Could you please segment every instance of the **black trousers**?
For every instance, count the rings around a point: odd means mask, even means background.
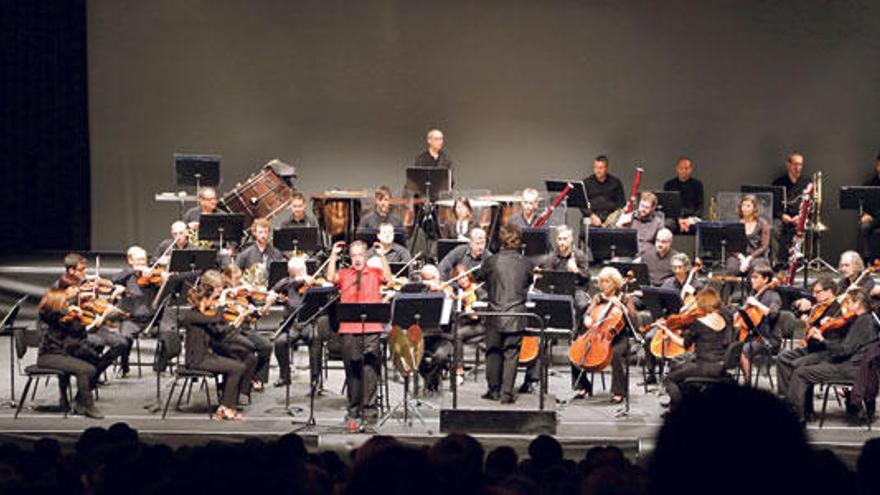
[[[723,364],[695,361],[681,362],[672,366],[670,370],[665,376],[663,382],[670,399],[670,403],[673,407],[680,403],[682,396],[681,388],[685,380],[692,377],[717,377],[721,375],[723,371]]]
[[[251,373],[256,363],[256,357],[251,354],[250,362],[244,362],[228,357],[210,354],[196,364],[187,364],[193,369],[206,371],[222,374],[224,386],[222,397],[220,403],[227,407],[236,407],[239,400],[240,394],[245,387],[250,385],[250,380],[244,378],[250,367]]]
[[[424,378],[425,388],[429,391],[438,391],[443,371],[448,369],[454,350],[452,342],[446,336],[426,336],[424,344],[425,348],[423,358],[419,366],[419,373]]]
[[[310,380],[314,380],[320,376],[322,372],[323,345],[326,342],[330,348],[339,348],[338,335],[330,329],[329,320],[325,317],[321,317],[312,325],[305,327],[293,326],[288,334],[280,334],[274,343],[274,352],[279,366],[280,380],[285,381],[290,381],[291,375],[290,351],[292,346],[302,341],[308,345],[309,351]]]
[[[521,342],[523,336],[522,332],[510,333],[501,333],[491,328],[486,330],[486,374],[488,389],[493,392],[499,392],[502,399],[513,399],[513,392],[516,376]]]
[[[823,362],[814,364],[797,367],[792,375],[787,396],[800,415],[806,415],[812,413],[813,409],[812,390],[814,384],[840,380],[854,380],[858,367],[848,362],[840,363]]]
[[[612,342],[612,353],[611,366],[612,370],[611,389],[612,395],[621,396],[625,396],[628,390],[627,371],[627,362],[630,352],[628,338],[621,333],[616,336]],[[587,376],[591,373],[589,369],[583,370],[578,366],[572,364],[571,368],[572,380],[572,387],[576,390],[585,390],[592,392],[593,388]]]
[[[858,243],[860,253],[865,263],[868,265],[876,254],[871,252],[869,240],[871,235],[878,229],[880,229],[880,218],[875,218],[868,222],[860,223]]]
[[[485,334],[485,328],[480,319],[475,319],[467,323],[457,326],[456,331],[457,336],[455,344],[455,357],[456,361],[460,366],[464,358],[464,345]]]
[[[776,368],[777,372],[777,394],[784,397],[788,396],[793,373],[798,367],[816,364],[827,360],[827,352],[810,352],[806,346],[790,349],[780,352],[777,358]]]
[[[348,402],[348,414],[350,418],[358,418],[362,406],[364,419],[374,419],[378,416],[377,397],[377,390],[381,366],[381,333],[369,333],[364,335],[358,334],[343,334],[341,339],[343,359],[346,377],[346,390]]]
[[[258,360],[255,350],[255,348],[250,340],[240,334],[227,337],[214,348],[216,355],[233,359],[244,364],[245,368],[241,381],[240,392],[246,395],[251,393],[252,384],[256,371]],[[236,402],[238,398],[237,394],[235,398]]]
[[[95,380],[113,363],[117,357],[121,357],[127,353],[131,347],[131,340],[127,338],[119,332],[103,327],[89,333],[86,339],[88,343],[98,349],[106,348],[97,363],[93,363],[97,369]]]
[[[37,359],[37,364],[40,366],[64,371],[70,373],[76,377],[77,387],[76,401],[81,404],[88,405],[94,401],[91,393],[93,380],[97,374],[97,370],[95,366],[87,361],[64,354],[46,353],[48,354],[40,354]],[[67,383],[61,383],[62,392],[66,391]]]
[[[273,348],[273,344],[270,340],[253,329],[244,329],[239,334],[249,341],[257,358],[257,362],[254,376],[259,381],[265,383],[269,382],[269,370]]]

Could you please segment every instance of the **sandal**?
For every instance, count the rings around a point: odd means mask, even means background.
[[[243,415],[235,410],[234,408],[228,407],[222,405],[217,408],[216,413],[216,417],[217,421],[230,420],[239,420],[243,419]]]

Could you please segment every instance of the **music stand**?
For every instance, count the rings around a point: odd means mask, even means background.
[[[412,191],[416,196],[434,201],[438,198],[439,194],[449,192],[451,181],[451,170],[439,167],[408,167],[406,170],[406,176],[407,190]]]
[[[588,232],[589,240],[589,247],[593,255],[594,260],[599,261],[621,257],[634,258],[638,252],[637,231],[633,228],[606,228],[590,227]]]
[[[435,329],[442,334],[441,323],[445,298],[445,294],[441,292],[423,292],[421,293],[400,293],[395,296],[391,304],[392,316],[392,326],[402,329],[407,329],[414,324],[419,326],[423,329]],[[380,427],[402,407],[404,414],[404,423],[411,427],[412,423],[409,419],[409,411],[411,405],[414,414],[424,426],[425,422],[419,411],[419,407],[424,404],[434,408],[431,404],[414,399],[409,399],[409,386],[410,374],[404,373],[404,393],[403,400],[392,408],[379,423]]]
[[[785,186],[752,185],[742,185],[740,191],[746,194],[772,193],[772,198],[773,217],[780,217],[785,211],[785,205],[787,200]]]
[[[643,287],[641,301],[651,314],[654,320],[665,317],[671,314],[679,313],[683,303],[678,290],[654,287]]]
[[[696,227],[698,250],[702,259],[716,259],[714,255],[719,254],[717,261],[724,265],[728,252],[745,252],[747,245],[744,224],[737,221],[732,222],[697,222]]]
[[[379,231],[378,229],[357,228],[355,235],[355,239],[360,240],[366,243],[368,247],[372,247],[377,240]],[[393,242],[402,246],[406,246],[406,232],[404,228],[394,228],[394,240]]]
[[[17,406],[15,388],[15,362],[16,358],[15,349],[15,333],[14,324],[17,317],[24,302],[29,296],[25,295],[16,301],[0,322],[0,331],[8,332],[10,339],[9,343],[10,389],[10,399],[2,404],[5,407],[15,408]]]
[[[366,365],[364,358],[365,346],[365,327],[367,323],[377,323],[385,325],[391,320],[391,303],[338,303],[336,309],[337,318],[340,323],[357,323],[361,325],[360,338],[360,345],[361,365],[364,369]],[[362,368],[361,389],[361,398],[359,406],[360,425],[357,427],[360,432],[366,431],[366,426],[364,421],[363,408],[366,397],[366,381]]]
[[[443,260],[450,251],[461,245],[466,245],[470,243],[467,241],[463,241],[456,239],[437,239],[437,258],[438,262]]]
[[[282,279],[288,276],[287,261],[270,261],[267,271],[267,287],[271,289]]]
[[[653,191],[657,198],[657,210],[663,213],[666,219],[676,220],[682,216],[682,206],[681,195],[679,191]]]
[[[648,268],[646,263],[642,263],[617,261],[611,261],[606,264],[618,270],[623,277],[626,277],[629,272],[633,272],[636,282],[640,287],[647,287],[652,285],[651,282]]]
[[[178,186],[195,186],[198,193],[203,186],[214,187],[220,185],[220,168],[221,156],[217,155],[207,155],[175,153],[173,156],[175,165],[176,181]]]
[[[572,295],[576,288],[578,274],[564,270],[543,270],[535,282],[535,288],[546,294],[568,295]]]
[[[392,274],[398,275],[405,268],[410,268],[406,266],[408,265],[412,266],[412,263],[400,262],[389,262],[389,267]],[[411,270],[407,270],[407,273]]]
[[[840,209],[845,210],[859,210],[860,217],[866,212],[872,212],[880,209],[880,187],[876,186],[841,186],[839,192],[838,204]]]
[[[561,193],[568,184],[571,184],[573,188],[566,197],[564,203],[569,208],[587,208],[589,204],[584,181],[545,180],[545,187],[548,193]]]
[[[550,243],[549,228],[545,227],[536,228],[532,227],[526,227],[521,229],[521,238],[522,254],[527,257],[533,257],[545,255],[549,252],[551,246]]]
[[[319,250],[321,246],[318,228],[313,226],[307,226],[303,227],[288,227],[275,230],[273,236],[273,243],[275,247],[282,251],[313,253]]]
[[[544,396],[547,392],[549,373],[549,344],[546,334],[546,330],[551,328],[568,330],[570,332],[575,326],[573,297],[569,295],[531,294],[528,299],[535,304],[531,312],[541,318],[544,324],[537,331],[540,347],[540,365],[539,406],[543,411],[544,401]],[[535,329],[527,329],[526,333],[535,333]]]
[[[222,248],[225,242],[233,241],[237,243],[242,237],[244,229],[244,214],[237,214],[216,213],[212,214],[201,214],[199,218],[198,240],[218,241],[219,246]]]
[[[782,300],[782,307],[785,308],[790,309],[793,302],[799,299],[804,298],[813,303],[815,302],[815,298],[810,291],[801,286],[787,285],[781,285],[775,288]]]
[[[172,273],[193,272],[206,270],[216,266],[217,260],[217,249],[172,249],[168,271]]]

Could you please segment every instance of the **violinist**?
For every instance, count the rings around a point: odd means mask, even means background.
[[[871,300],[867,293],[861,289],[852,289],[847,294],[844,304],[844,311],[855,315],[844,337],[837,341],[826,340],[822,334],[817,332],[812,336],[825,345],[821,361],[796,367],[793,372],[786,397],[807,422],[813,413],[812,388],[814,384],[835,381],[854,381],[864,353],[878,337],[875,317],[871,311]]]
[[[65,371],[75,376],[77,383],[77,392],[73,406],[73,412],[95,419],[102,419],[104,415],[95,407],[92,392],[98,369],[90,362],[94,359],[94,351],[86,341],[86,329],[76,315],[76,309],[70,308],[68,291],[63,289],[50,289],[42,298],[38,304],[39,318],[46,330],[42,337],[36,364],[43,367]],[[66,389],[69,384],[61,382],[60,386],[61,390],[61,408],[67,411],[70,407],[67,397]]]
[[[598,273],[598,284],[600,292],[594,295],[585,313],[583,321],[585,331],[589,329],[600,322],[594,322],[591,315],[598,314],[600,309],[609,303],[623,308],[625,321],[636,322],[637,312],[632,298],[623,292],[625,281],[619,271],[612,267],[605,267]],[[626,360],[629,354],[628,330],[629,324],[625,324],[623,330],[615,334],[612,344],[612,356],[611,360],[612,372],[611,391],[612,395],[611,402],[617,404],[622,402],[628,390],[628,383],[626,383]],[[572,380],[575,393],[574,399],[583,399],[591,392],[592,387],[583,370],[572,364]]]
[[[488,293],[489,310],[495,312],[526,312],[527,293],[533,281],[534,264],[518,252],[521,246],[521,229],[515,225],[508,224],[501,227],[500,234],[502,250],[484,261],[477,272],[477,279],[485,281]],[[504,404],[509,404],[515,401],[513,390],[516,377],[520,349],[526,322],[522,317],[500,317],[496,316],[487,318],[486,327],[486,375],[488,391],[481,397],[488,400],[499,400]]]
[[[438,268],[443,279],[447,279],[451,278],[452,271],[457,265],[462,265],[469,269],[473,268],[485,261],[492,253],[486,249],[487,243],[487,238],[486,233],[482,228],[474,227],[470,232],[467,245],[461,245],[454,248],[447,253],[439,263]]]
[[[54,288],[65,288],[66,286],[77,285],[86,279],[86,274],[88,263],[85,257],[77,253],[69,253],[64,258],[64,274],[54,283]],[[65,287],[60,287],[63,279]]]
[[[835,297],[835,282],[831,277],[823,276],[816,280],[811,288],[815,303],[810,303],[808,299],[799,299],[793,303],[794,308],[804,312],[797,322],[805,331],[806,345],[780,352],[777,358],[776,368],[777,374],[777,390],[779,395],[785,397],[788,393],[791,377],[795,369],[801,366],[817,363],[824,359],[825,344],[812,336],[816,330],[833,318],[840,316],[841,306]],[[845,328],[840,331],[832,331],[822,336],[826,341],[840,341],[845,333]]]
[[[445,335],[441,334],[439,328],[422,328],[424,339],[424,351],[422,360],[419,366],[419,373],[423,377],[426,391],[430,393],[438,393],[443,372],[448,369],[453,352],[453,344]],[[450,287],[442,282],[439,277],[439,272],[436,266],[431,264],[425,264],[420,271],[421,281],[429,292],[442,292],[451,291]]]
[[[855,251],[845,251],[840,255],[838,268],[842,276],[837,285],[837,289],[838,293],[843,293],[853,288],[859,288],[863,290],[871,296],[876,296],[879,289],[875,285],[874,280],[866,270],[864,263],[860,255]]]
[[[412,258],[410,251],[405,247],[395,242],[395,231],[394,226],[390,223],[382,223],[379,227],[376,244],[368,250],[368,257],[378,256],[380,249],[389,263],[408,263]]]
[[[278,249],[271,245],[271,240],[272,226],[268,219],[264,218],[256,218],[251,225],[251,233],[254,239],[254,243],[240,252],[235,259],[235,263],[242,270],[248,270],[252,265],[259,264],[268,267],[271,262],[278,261],[286,261],[287,257]]]
[[[218,202],[216,190],[212,187],[204,187],[199,190],[198,197],[199,205],[189,209],[185,213],[182,220],[192,229],[198,229],[200,215],[205,214],[213,214],[217,212],[217,206]]]
[[[482,284],[476,284],[473,273],[467,273],[468,269],[463,265],[457,265],[454,270],[452,276],[455,281],[452,286],[456,289],[456,298],[458,311],[465,314],[474,312],[474,305],[478,300],[485,299],[486,293]],[[455,353],[457,363],[462,363],[463,357],[463,348],[464,344],[484,335],[485,327],[481,318],[472,313],[468,318],[459,320],[456,326],[456,346]],[[463,380],[464,368],[459,364],[456,373],[458,380]]]
[[[186,223],[182,221],[177,221],[172,224],[170,229],[171,237],[160,242],[155,251],[153,256],[159,264],[166,267],[170,264],[171,250],[180,250],[189,249],[192,247],[189,241],[189,229]]]
[[[218,344],[230,333],[243,324],[249,311],[242,311],[231,323],[223,317],[223,309],[219,304],[224,287],[223,275],[215,270],[208,270],[202,276],[197,286],[189,291],[188,298],[191,307],[182,314],[182,322],[186,328],[185,345],[185,363],[188,368],[223,374],[224,389],[216,413],[217,420],[237,420],[243,418],[237,409],[241,394],[249,395],[257,360],[256,356],[252,353],[244,355],[243,360],[225,354],[225,350]]]
[[[343,322],[339,326],[346,379],[346,390],[348,402],[348,421],[361,419],[369,424],[378,420],[377,395],[377,388],[381,362],[381,336],[384,330],[384,325],[379,323],[361,323]],[[336,264],[344,246],[343,242],[334,243],[326,270],[326,279],[337,286],[340,291],[340,303],[376,303],[382,301],[381,288],[393,275],[383,253],[379,252],[378,259],[382,266],[381,270],[367,265],[367,245],[361,241],[355,241],[349,245],[350,268],[337,270]]]
[[[276,387],[288,386],[291,382],[290,355],[291,346],[299,342],[303,342],[308,346],[309,356],[310,380],[318,380],[322,372],[322,360],[323,346],[325,342],[332,348],[339,348],[335,332],[331,331],[327,315],[321,315],[311,326],[292,325],[288,333],[279,335],[274,342],[274,351],[279,368],[279,378],[275,383]],[[286,296],[282,322],[303,305],[303,295],[306,289],[316,283],[314,278],[307,273],[307,266],[304,258],[296,256],[290,259],[287,264],[288,276],[281,279],[273,286],[266,304],[274,303],[278,294]]]
[[[400,218],[395,215],[391,212],[391,204],[392,196],[390,190],[387,186],[381,186],[374,192],[375,203],[375,207],[373,211],[363,216],[360,220],[358,226],[358,230],[365,229],[370,230],[379,229],[379,226],[384,223],[390,223],[395,228],[402,228],[403,224]]]
[[[247,319],[235,335],[229,335],[219,344],[227,349],[227,354],[236,356],[248,353],[254,354],[258,357],[252,386],[253,390],[260,392],[269,380],[269,367],[271,359],[273,346],[268,339],[256,331],[253,324],[254,319]],[[241,307],[256,303],[252,295],[252,291],[259,288],[250,287],[243,282],[241,269],[237,265],[229,264],[223,271],[225,289],[220,301],[227,299],[235,299]],[[269,306],[264,304],[259,312],[254,317],[267,315]]]
[[[757,357],[767,357],[777,354],[781,345],[781,332],[777,325],[777,321],[782,304],[781,297],[777,291],[772,288],[773,271],[768,263],[759,263],[754,266],[750,274],[751,287],[755,294],[748,297],[745,302],[744,306],[754,308],[760,316],[760,322],[754,328],[750,328],[749,335],[743,347],[741,357],[741,367],[748,383],[750,376],[750,363]]]
[[[441,224],[440,229],[440,237],[444,239],[455,239],[467,241],[470,230],[477,226],[473,216],[474,212],[469,199],[465,197],[456,197],[453,203],[453,209],[454,220]]]
[[[682,336],[673,335],[669,338],[680,340],[679,344],[686,349],[694,345],[694,361],[674,362],[669,372],[664,378],[664,385],[670,399],[670,405],[675,408],[681,400],[681,387],[685,379],[692,377],[719,377],[724,371],[724,355],[732,340],[731,322],[721,314],[722,301],[717,291],[708,287],[695,294],[697,310],[704,315],[700,317],[684,330]]]

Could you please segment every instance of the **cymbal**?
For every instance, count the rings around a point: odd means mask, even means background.
[[[397,370],[402,374],[407,376],[417,371],[423,357],[424,349],[424,340],[421,328],[414,324],[405,330],[395,325],[389,333],[388,338],[389,348],[391,352],[393,362]]]

